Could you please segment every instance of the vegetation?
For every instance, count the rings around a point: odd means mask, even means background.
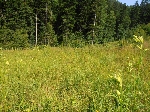
[[[150,4],[149,0],[142,0],[141,3],[135,2],[135,5],[131,6],[127,6],[126,4],[123,4],[116,0],[65,0],[67,1],[59,0],[0,0],[0,47],[7,48],[22,48],[31,47],[35,45],[36,31],[35,32],[36,22],[35,18],[37,14],[38,20],[37,18],[38,45],[44,45],[57,46],[59,45],[77,47],[81,47],[88,44],[103,44],[109,42],[116,41],[124,39],[132,38],[132,35],[143,36],[149,36],[150,34],[149,28],[150,20]]]
[[[40,47],[32,49],[20,50],[0,50],[0,111],[21,111],[28,112],[33,111],[40,112],[45,111],[50,112],[48,111],[72,112],[82,111],[89,112],[123,112],[127,111],[140,112],[149,112],[150,110],[150,65],[150,51],[144,48],[150,48],[149,41],[144,41],[143,45],[143,38],[135,36],[135,47],[133,44],[127,43],[120,46],[120,42],[111,43],[103,45],[88,46],[81,48],[59,47]]]
[[[119,2],[116,0],[61,0],[0,0],[0,111],[25,112],[51,112],[83,112],[149,112],[150,110],[150,52],[150,4],[149,0],[142,0],[140,4],[136,1],[134,6],[128,6]],[[35,47],[36,40],[37,39],[37,44]]]

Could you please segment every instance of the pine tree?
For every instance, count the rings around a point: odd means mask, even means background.
[[[142,0],[141,4],[140,5],[141,9],[140,7],[141,10],[140,11],[140,19],[141,23],[142,23],[146,24],[150,22],[150,0]]]
[[[138,3],[138,1],[136,1],[135,5],[132,6],[131,9],[130,13],[131,23],[130,27],[136,27],[140,22],[140,7]]]
[[[116,23],[116,19],[114,11],[110,11],[108,14],[107,20],[106,23],[107,23],[105,28],[106,32],[105,36],[106,36],[105,40],[106,42],[113,41],[114,41],[115,35],[116,31],[115,33]]]
[[[127,6],[125,5],[127,4],[121,4],[120,11],[119,20],[118,18],[117,25],[117,40],[121,40],[120,39],[128,37],[129,28],[131,27],[129,27],[131,23],[129,11],[129,7]]]
[[[58,13],[56,23],[57,28],[58,32],[56,33],[59,33],[60,37],[58,40],[59,41],[64,43],[67,44],[71,38],[70,35],[72,32],[73,34],[73,30],[75,25],[76,19],[75,21],[76,11],[76,0],[72,1],[73,0],[68,0],[64,2],[63,0],[59,0],[57,9]]]
[[[106,0],[102,0],[100,3],[99,0],[96,0],[96,4],[97,4],[96,8],[95,12],[96,10],[95,14],[97,15],[96,20],[96,28],[95,33],[97,41],[97,43],[104,43],[107,37],[106,34],[108,33],[105,29],[107,25],[107,20],[108,14],[107,13],[108,5]]]
[[[46,27],[45,34],[44,38],[45,36],[44,40],[45,42],[43,43],[53,46],[57,44],[57,40],[53,25],[54,25],[55,20],[54,9],[57,2],[56,2],[52,0],[49,1],[47,0],[45,6],[45,25]]]
[[[2,10],[4,19],[2,19],[3,23],[1,24],[2,28],[1,30],[5,30],[9,32],[12,32],[10,33],[3,33],[4,35],[4,37],[11,38],[12,39],[7,39],[5,38],[5,43],[7,43],[7,41],[14,43],[13,42],[15,41],[15,43],[20,43],[21,45],[22,40],[26,41],[26,44],[28,44],[28,40],[30,33],[31,31],[32,33],[32,23],[31,25],[32,11],[30,7],[29,7],[26,1],[19,0],[17,1],[13,0],[11,1],[3,1],[3,2],[2,6],[3,4]],[[16,37],[18,32],[18,35],[20,35],[19,31],[25,34],[24,38],[23,35],[16,41],[14,40]],[[11,36],[7,36],[10,34],[11,34]],[[18,47],[21,47],[19,44]],[[14,45],[9,45],[12,46]]]

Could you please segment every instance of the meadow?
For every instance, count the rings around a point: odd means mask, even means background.
[[[121,46],[115,43],[111,43],[104,46],[100,45],[86,46],[82,48],[58,47],[50,47],[38,48],[22,50],[0,50],[0,111],[3,112],[71,112],[150,112],[150,50],[143,50],[139,49],[132,44],[128,44]],[[150,48],[149,42],[144,42],[144,48]]]

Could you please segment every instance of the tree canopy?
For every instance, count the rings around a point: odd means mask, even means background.
[[[97,43],[98,44],[106,43],[107,42],[130,38],[133,34],[137,33],[142,36],[142,33],[138,33],[144,31],[146,35],[150,35],[149,31],[150,17],[150,0],[144,0],[140,3],[137,1],[135,1],[135,5],[131,6],[127,6],[126,4],[123,4],[118,1],[114,0],[0,0],[0,47],[8,48],[15,47],[22,47],[22,48],[36,45],[35,44],[36,26],[36,22],[35,18],[37,14],[37,18],[38,45],[48,45],[52,46],[61,45],[67,45],[78,46],[82,43],[91,44]]]

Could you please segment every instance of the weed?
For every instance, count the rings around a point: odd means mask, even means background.
[[[107,46],[87,46],[82,48],[78,48],[60,47],[62,48],[50,47],[35,48],[32,50],[0,50],[0,111],[27,111],[25,112],[33,111],[40,112],[45,111],[60,112],[69,111],[75,112],[79,111],[88,112],[100,112],[109,111],[113,112],[128,111],[142,111],[146,112],[150,111],[149,104],[150,106],[150,93],[150,81],[149,77],[150,71],[149,61],[150,59],[149,54],[149,50],[144,53],[142,61],[138,64],[140,56],[141,51],[137,50],[137,49],[127,45],[121,48],[117,46],[113,47],[111,45]],[[110,79],[110,75],[112,76]],[[143,60],[146,59],[147,61]]]

